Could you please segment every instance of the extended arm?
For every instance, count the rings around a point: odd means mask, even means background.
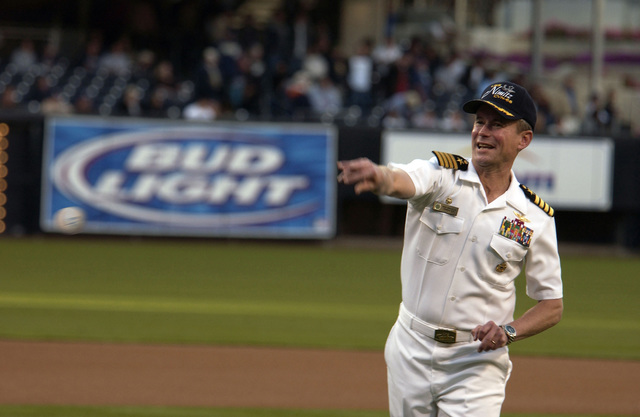
[[[401,170],[378,165],[365,158],[352,160],[338,162],[338,167],[341,172],[338,176],[338,181],[348,185],[353,185],[357,194],[364,192],[372,192],[377,194],[407,199],[413,197],[416,191],[413,182],[407,173]]]

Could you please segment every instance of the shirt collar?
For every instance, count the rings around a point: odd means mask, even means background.
[[[507,203],[523,214],[527,214],[528,201],[525,195],[520,188],[520,184],[512,170],[511,172],[512,179],[508,191],[507,189],[506,197]]]
[[[512,169],[511,174],[511,182],[508,189],[502,198],[504,198],[505,202],[510,205],[523,214],[526,214],[528,205],[528,201],[525,195],[520,188],[520,184]],[[460,171],[460,179],[466,181],[482,185],[474,166],[469,158],[469,168],[465,171]]]
[[[471,182],[479,184],[481,183],[479,177],[471,160],[472,159],[469,159],[468,168],[466,171],[459,171],[460,173],[460,179],[464,180],[465,181]]]

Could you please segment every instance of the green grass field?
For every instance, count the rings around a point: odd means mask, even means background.
[[[66,238],[0,238],[2,273],[0,281],[0,339],[59,340],[237,345],[259,345],[382,350],[388,332],[396,317],[400,296],[399,270],[400,252],[396,249],[357,249],[307,242],[299,243],[132,239]],[[565,314],[562,322],[548,332],[514,345],[511,354],[624,359],[640,360],[640,323],[637,319],[636,294],[640,293],[640,258],[621,258],[562,256],[565,291]],[[89,413],[93,416],[156,416],[173,415],[196,416],[289,416],[281,410],[272,415],[268,410],[212,410],[190,409],[178,414],[155,408],[105,408]],[[0,416],[77,416],[89,414],[78,408],[0,407]],[[524,293],[524,282],[518,288],[518,315],[533,304]],[[290,416],[337,416],[328,411],[306,412],[292,411]],[[386,414],[374,412],[343,412],[341,416],[381,416]]]

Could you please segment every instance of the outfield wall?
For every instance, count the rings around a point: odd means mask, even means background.
[[[443,151],[458,151],[465,142],[465,136],[433,132],[386,132],[379,128],[313,125],[275,124],[261,123],[251,135],[263,145],[274,137],[260,137],[261,132],[294,131],[293,141],[287,146],[285,136],[280,136],[270,145],[283,155],[280,164],[270,172],[270,178],[295,177],[309,185],[298,189],[290,185],[289,193],[315,188],[315,194],[300,194],[297,208],[304,206],[304,201],[318,200],[318,195],[323,202],[305,221],[291,221],[265,227],[210,229],[204,233],[191,233],[180,226],[145,229],[138,223],[122,224],[122,212],[102,214],[100,226],[89,230],[93,233],[172,236],[195,235],[214,237],[246,237],[330,239],[335,236],[354,235],[401,236],[405,210],[402,205],[382,203],[373,194],[357,196],[350,187],[336,186],[333,159],[349,159],[363,156],[382,163],[387,159],[396,157],[398,150],[411,153],[412,142],[417,138],[425,144],[416,153],[416,157],[428,158],[433,147]],[[538,155],[529,156],[525,182],[555,206],[560,241],[619,245],[634,248],[640,248],[640,167],[636,161],[640,153],[640,142],[629,138],[546,138],[540,138],[539,148],[531,147]],[[55,188],[42,164],[52,153],[51,130],[45,129],[45,119],[28,115],[2,113],[0,118],[11,127],[8,137],[5,201],[5,235],[33,234],[55,232],[52,225]],[[335,134],[336,144],[330,138],[315,150],[313,142],[304,143],[308,131],[326,138]],[[220,128],[246,129],[248,124],[218,123],[198,127],[213,131]],[[124,128],[125,121],[121,119],[90,118],[115,129]],[[575,177],[581,184],[564,184],[555,191],[547,188],[565,177]],[[183,131],[193,128],[194,124],[182,121],[170,121],[170,128]],[[383,146],[390,135],[404,144],[389,155],[389,146]],[[156,127],[169,122],[159,120],[142,120]],[[553,151],[557,139],[558,151],[550,164],[548,153]],[[238,209],[228,205],[220,209],[229,214]],[[79,135],[74,129],[73,133],[63,132],[59,138]],[[56,204],[72,204],[59,195]],[[194,204],[190,209],[196,213],[204,209]],[[305,172],[315,161],[318,169]],[[83,165],[73,168],[80,172],[88,167]],[[610,149],[611,158],[602,157]],[[310,177],[317,176],[317,185]],[[156,201],[154,208],[163,205]]]

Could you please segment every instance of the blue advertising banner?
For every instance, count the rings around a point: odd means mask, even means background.
[[[333,128],[325,125],[201,123],[122,118],[56,117],[46,121],[42,192],[41,226],[44,231],[52,232],[230,237],[301,238],[330,238],[335,234],[336,156],[336,135]]]

